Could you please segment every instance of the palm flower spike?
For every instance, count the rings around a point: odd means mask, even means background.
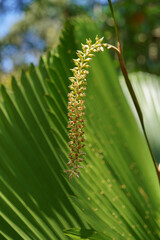
[[[68,123],[69,133],[69,138],[70,140],[68,144],[70,149],[69,157],[69,161],[67,164],[70,168],[69,170],[65,170],[66,173],[69,174],[69,179],[72,180],[73,175],[79,178],[80,168],[84,168],[79,164],[84,161],[84,156],[85,154],[82,149],[83,149],[85,140],[84,130],[85,124],[85,120],[84,118],[85,114],[84,109],[85,111],[85,99],[84,101],[86,86],[87,84],[86,79],[86,75],[90,72],[87,70],[89,67],[89,63],[94,55],[95,52],[99,52],[104,51],[104,48],[110,49],[110,45],[106,44],[107,43],[102,43],[104,37],[99,39],[96,35],[96,41],[93,45],[91,39],[86,39],[86,45],[82,44],[82,51],[77,50],[77,54],[78,58],[73,60],[75,65],[75,67],[71,70],[74,75],[68,79],[71,81],[70,89],[70,93],[68,95],[68,115],[69,119]]]

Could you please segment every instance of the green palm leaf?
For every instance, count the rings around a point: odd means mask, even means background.
[[[160,146],[159,134],[160,130],[160,117],[159,100],[160,88],[159,77],[148,73],[137,72],[139,73],[134,73],[130,74],[130,78],[135,91],[142,109],[145,123],[145,125],[150,143],[156,159],[158,164],[160,161],[160,150],[159,152]],[[121,78],[122,87],[132,109],[133,109],[135,116],[136,116],[133,105],[126,88],[124,82]]]
[[[157,239],[159,234],[158,223],[160,194],[158,180],[154,166],[146,143],[121,90],[116,72],[107,52],[96,56],[92,62],[90,71],[86,101],[87,108],[86,113],[86,131],[87,143],[85,148],[87,155],[83,170],[80,178],[69,182],[63,171],[66,167],[68,155],[67,137],[67,95],[69,82],[68,78],[71,74],[69,69],[73,67],[72,59],[75,58],[75,50],[80,48],[80,44],[88,37],[94,38],[99,31],[91,20],[77,20],[66,28],[56,55],[50,53],[41,60],[38,68],[31,66],[27,74],[23,72],[20,84],[13,78],[12,83],[12,92],[7,91],[2,85],[1,90],[2,98],[0,110],[0,141],[1,187],[2,191],[0,201],[2,216],[1,234],[3,239],[62,239],[67,239],[67,235],[75,239],[125,239]],[[66,231],[64,236],[63,229],[72,229]]]

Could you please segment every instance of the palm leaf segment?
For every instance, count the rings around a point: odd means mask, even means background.
[[[20,84],[13,78],[12,83],[12,92],[6,90],[4,86],[1,87],[0,130],[1,197],[0,202],[2,218],[1,225],[1,239],[27,240],[34,239],[67,239],[69,235],[73,239],[128,239],[145,240],[158,239],[158,223],[160,194],[157,176],[145,141],[128,106],[120,88],[113,64],[106,52],[96,56],[91,65],[90,74],[88,78],[88,85],[86,101],[86,131],[87,143],[85,148],[87,155],[81,177],[70,182],[63,174],[68,159],[67,110],[67,99],[70,71],[73,66],[72,60],[75,56],[75,50],[80,49],[80,43],[89,37],[94,38],[98,31],[94,24],[88,20],[79,21],[68,27],[64,33],[56,55],[49,53],[47,57],[41,59],[37,69],[32,64],[27,74],[23,72]],[[70,229],[63,233],[63,229]]]
[[[142,109],[145,123],[145,128],[146,128],[151,147],[158,165],[159,163],[160,165],[160,150],[159,152],[160,146],[159,134],[160,128],[160,115],[159,100],[160,90],[159,77],[155,75],[152,75],[148,73],[138,72],[139,73],[134,73],[130,74],[130,78],[132,82],[133,87],[135,91],[139,102]],[[122,77],[121,76],[120,81],[121,85],[125,95],[126,95],[128,101],[137,119],[137,115],[136,112],[129,95]]]

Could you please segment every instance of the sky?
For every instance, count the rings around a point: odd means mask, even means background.
[[[0,19],[1,26],[0,29],[0,39],[1,39],[6,36],[9,32],[12,26],[19,21],[21,21],[23,19],[24,15],[24,13],[21,8],[23,6],[20,6],[16,0],[0,0],[0,3],[3,3],[3,8],[2,8],[0,4]],[[33,0],[23,0],[23,5],[26,5],[32,1]]]
[[[24,15],[24,13],[22,12],[17,11],[19,12],[14,11],[16,12],[10,12],[3,14],[0,15],[1,28],[0,35],[0,39],[1,39],[6,36],[9,32],[12,26],[19,21],[21,21],[23,19]]]

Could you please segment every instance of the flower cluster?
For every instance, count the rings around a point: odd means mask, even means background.
[[[68,123],[69,133],[70,142],[68,143],[70,150],[69,157],[69,161],[67,164],[71,169],[64,171],[69,174],[69,178],[71,181],[74,174],[78,178],[80,173],[79,169],[83,167],[79,164],[84,161],[84,157],[85,153],[82,150],[85,145],[84,143],[85,141],[84,131],[85,123],[84,117],[85,115],[84,108],[85,110],[85,99],[84,101],[86,86],[87,84],[86,79],[86,75],[89,73],[87,69],[89,68],[89,63],[94,55],[94,52],[104,51],[104,46],[106,49],[108,45],[102,42],[103,38],[99,39],[96,35],[96,41],[93,45],[91,39],[86,39],[86,45],[82,44],[82,51],[77,51],[78,58],[73,60],[76,67],[70,70],[73,72],[73,76],[69,78],[71,84],[69,87],[71,91],[68,95],[68,113],[69,119]]]

